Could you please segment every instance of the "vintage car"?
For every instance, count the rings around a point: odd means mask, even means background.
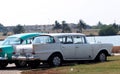
[[[12,59],[12,55],[14,52],[13,48],[14,50],[13,46],[16,45],[22,45],[20,44],[24,45],[27,44],[31,44],[34,37],[38,36],[39,35],[41,34],[39,33],[25,33],[21,34],[18,34],[9,36],[5,39],[0,47],[0,67],[3,68],[7,66],[9,62],[10,63],[13,63],[14,61]],[[19,66],[19,62],[15,62],[16,65],[17,66]]]
[[[95,60],[103,62],[107,60],[107,56],[111,55],[112,46],[114,45],[108,43],[100,44],[89,44],[86,39],[86,36],[84,34],[78,33],[56,33],[54,34],[47,34],[41,35],[35,38],[33,42],[33,44],[27,45],[16,45],[14,48],[15,53],[12,57],[12,59],[17,60],[23,60],[27,61],[28,65],[32,67],[35,66],[39,66],[40,62],[42,61],[46,61],[51,66],[59,66],[65,61],[70,61],[87,60]]]

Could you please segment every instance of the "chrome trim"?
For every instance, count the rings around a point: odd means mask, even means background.
[[[38,56],[33,55],[29,56],[25,56],[17,55],[13,55],[12,58],[14,60],[40,60]]]
[[[0,57],[0,60],[7,60],[8,58],[7,59],[7,54],[5,54],[4,57]]]
[[[6,60],[8,59],[4,57],[0,57],[0,60]]]

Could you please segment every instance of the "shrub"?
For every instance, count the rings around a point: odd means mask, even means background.
[[[102,36],[112,35],[116,35],[118,32],[118,30],[111,26],[108,26],[103,28],[99,31],[99,35]]]

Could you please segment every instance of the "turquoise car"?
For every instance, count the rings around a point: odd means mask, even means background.
[[[9,63],[14,63],[17,65],[15,66],[20,66],[21,62],[20,61],[20,65],[19,63],[14,61],[13,59],[12,61],[12,54],[14,54],[14,46],[13,48],[14,45],[27,44],[31,44],[33,39],[35,39],[33,38],[40,35],[40,33],[24,33],[22,34],[18,34],[10,36],[9,36],[5,39],[0,47],[0,68],[5,68],[8,64]]]

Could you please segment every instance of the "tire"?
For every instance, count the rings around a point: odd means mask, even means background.
[[[105,62],[107,59],[107,57],[105,53],[103,52],[99,53],[99,54],[97,58],[98,61],[101,62]]]
[[[8,64],[8,62],[6,61],[0,61],[0,68],[5,68]]]
[[[32,68],[38,68],[40,65],[40,61],[30,61],[32,62],[28,62],[28,66]]]
[[[16,61],[15,64],[17,68],[22,68],[27,66],[27,62],[22,60],[18,60],[20,61]]]
[[[62,62],[62,56],[59,54],[55,54],[53,55],[49,58],[48,63],[50,66],[50,67],[54,67],[61,66]]]

